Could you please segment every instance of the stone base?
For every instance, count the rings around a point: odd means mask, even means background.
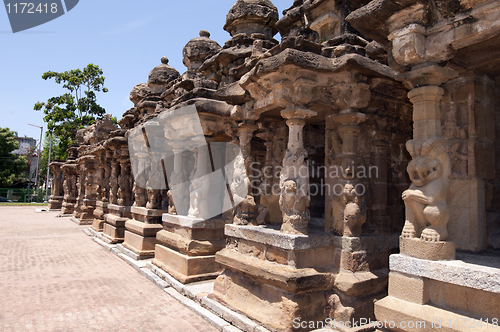
[[[493,319],[497,319],[500,306],[500,262],[497,257],[485,257],[472,255],[458,254],[458,260],[446,261],[435,261],[419,259],[402,255],[394,255],[390,256],[389,296],[375,304],[375,310],[376,318],[380,321],[394,322],[398,327],[403,322],[421,322],[425,324],[425,328],[390,328],[390,330],[407,331],[428,331],[437,329],[446,331],[487,330],[486,319],[491,323]],[[481,328],[480,323],[481,318],[483,323]],[[489,328],[494,328],[490,323]]]
[[[147,223],[133,219],[129,219],[125,224],[126,231],[125,232],[125,238],[123,246],[137,255],[138,259],[144,259],[154,257],[155,250],[155,246],[158,242],[155,235],[164,228],[161,224],[155,224]],[[132,212],[135,218],[137,216],[138,208],[142,215],[147,215],[154,214],[149,211],[153,212],[156,210],[148,210],[150,209],[132,207]]]
[[[92,225],[93,221],[93,219],[80,219],[73,217],[69,219],[71,220],[71,221],[78,225],[84,226],[85,225]]]
[[[116,227],[108,223],[104,224],[103,232],[103,236],[108,239],[111,243],[120,243],[124,241],[124,236],[125,228],[121,227]]]
[[[151,259],[153,257],[148,257],[142,256],[137,254],[131,250],[123,246],[123,242],[122,244],[116,244],[116,248],[119,250],[125,255],[129,257],[135,261],[137,261],[137,264],[145,264],[140,262],[139,262],[147,259]]]
[[[327,317],[325,310],[327,304],[325,296],[323,291],[316,291],[296,293],[290,293],[261,282],[256,282],[252,277],[226,269],[216,280],[214,286],[214,291],[208,296],[234,310],[238,311],[259,322],[265,326],[275,331],[300,331],[300,329],[294,329],[294,319],[298,318],[302,321],[325,321]]]
[[[221,266],[215,262],[215,253],[224,248],[226,242],[224,236],[224,228],[226,221],[221,219],[211,219],[207,220],[176,215],[163,214],[163,230],[159,231],[156,235],[159,244],[156,246],[154,264],[160,267],[182,283],[188,283],[200,280],[213,279],[217,277],[223,270]]]
[[[67,203],[63,202],[61,210],[61,214],[66,215],[72,215],[74,212],[74,204],[72,203]]]
[[[389,296],[375,303],[375,315],[379,322],[387,322],[384,327],[386,331],[437,331],[450,332],[454,331],[459,332],[482,331],[498,331],[499,328],[492,325],[491,323],[487,324],[485,320],[482,321],[450,311],[441,309],[430,305],[420,305]],[[412,324],[412,327],[408,328],[407,324]]]
[[[423,241],[417,238],[406,238],[400,237],[400,253],[409,256],[422,259],[433,260],[451,260],[455,259],[455,255],[456,249],[454,242],[444,242],[446,241],[433,242]]]
[[[120,243],[124,241],[125,223],[129,220],[128,216],[124,216],[125,212],[131,208],[113,205],[108,205],[109,211],[117,214],[108,214],[104,215],[105,223],[103,226],[103,236],[108,239],[112,243]]]
[[[261,226],[246,226],[226,225],[225,230],[228,240],[227,247],[216,254],[216,261],[226,268],[224,273],[216,279],[213,292],[210,296],[227,306],[241,312],[263,324],[268,328],[278,331],[302,331],[294,326],[294,320],[298,318],[302,321],[324,321],[328,316],[328,298],[333,288],[334,276],[337,272],[334,263],[334,236],[310,229],[309,235],[286,234],[279,231],[279,227]]]
[[[101,219],[94,218],[94,220],[91,226],[92,229],[97,232],[103,232],[104,224],[105,224],[105,220],[101,220]]]
[[[133,252],[137,255],[137,260],[151,258],[155,256],[155,246],[158,242],[156,237],[145,237],[141,235],[128,231],[125,231],[124,241],[122,244],[123,247]]]
[[[63,200],[63,196],[50,196],[49,202],[48,206],[49,210],[59,210],[62,208]]]
[[[221,273],[223,269],[215,260],[215,255],[197,256],[189,256],[186,254],[179,252],[158,243],[155,247],[155,255],[152,263],[172,275],[176,279],[183,283],[189,283],[202,280],[206,280],[216,278]]]

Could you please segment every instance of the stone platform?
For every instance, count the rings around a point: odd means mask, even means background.
[[[93,220],[82,220],[78,218],[72,217],[69,219],[76,224],[79,225],[84,226],[88,225],[92,225]]]
[[[62,207],[64,197],[62,196],[57,196],[51,195],[49,200],[49,204],[48,206],[50,210],[60,210]]]
[[[155,248],[155,257],[152,263],[169,273],[183,283],[188,283],[196,281],[216,278],[222,272],[222,268],[215,260],[215,253],[224,248],[226,242],[224,238],[224,230],[225,220],[219,219],[206,220],[167,214],[163,214],[163,229],[157,233],[156,238],[159,242]]]
[[[107,202],[97,201],[96,203],[96,207],[93,213],[94,217],[94,219],[91,228],[96,231],[98,232],[102,232],[104,227],[105,220],[104,219],[105,215],[109,212],[108,208],[108,204]]]
[[[124,241],[125,233],[125,223],[129,220],[130,216],[130,207],[121,206],[117,205],[109,204],[108,207],[110,213],[105,215],[105,223],[103,226],[103,236],[107,238],[111,243],[120,243]]]
[[[494,256],[488,257],[457,253],[457,260],[437,261],[420,259],[399,254],[390,256],[389,296],[376,303],[375,308],[376,318],[381,321],[385,320],[394,322],[398,325],[405,321],[424,321],[427,327],[421,331],[431,330],[430,326],[440,323],[445,331],[467,331],[473,323],[474,330],[499,330],[491,325],[487,326],[485,322],[497,319],[500,311],[500,259]],[[484,326],[478,326],[482,319]]]
[[[311,232],[308,236],[284,234],[276,228],[260,226],[246,226],[226,225],[225,233],[228,238],[228,246],[216,254],[216,261],[226,269],[216,280],[213,292],[210,297],[262,323],[269,328],[280,331],[290,330],[293,326],[293,319],[300,316],[302,320],[318,321],[327,319],[325,291],[332,288],[335,274],[333,236],[320,232]]]
[[[155,246],[158,242],[155,235],[164,228],[159,221],[161,222],[161,216],[165,211],[161,210],[149,209],[142,207],[132,207],[131,210],[133,218],[128,220],[125,224],[125,232],[123,246],[124,247],[134,252],[138,259],[143,259],[155,257]]]

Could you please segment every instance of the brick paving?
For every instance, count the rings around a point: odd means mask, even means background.
[[[76,225],[67,218],[56,218],[57,212],[36,213],[33,207],[0,206],[0,331],[152,331],[185,332],[198,331],[209,332],[217,330],[199,316],[160,289],[119,258],[94,242]]]

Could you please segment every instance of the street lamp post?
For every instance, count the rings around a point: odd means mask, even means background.
[[[45,187],[45,200],[48,201],[48,189],[49,173],[50,167],[49,167],[51,160],[51,156],[52,138],[52,130],[50,133],[50,140],[49,151],[47,167],[47,171]]]
[[[39,171],[40,171],[41,153],[41,148],[43,131],[43,127],[31,124],[28,124],[28,125],[40,128],[41,132],[40,135],[39,148],[38,159],[36,176],[35,180],[35,184],[36,188],[39,186],[40,176]]]

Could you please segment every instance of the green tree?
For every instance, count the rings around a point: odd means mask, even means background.
[[[13,185],[15,181],[20,179],[27,163],[26,158],[20,155],[12,154],[11,152],[19,148],[19,144],[14,138],[14,132],[7,128],[0,128],[0,187],[9,187]]]
[[[108,92],[108,89],[104,87],[105,78],[101,69],[96,65],[90,64],[82,70],[76,69],[59,73],[51,71],[45,73],[41,76],[45,80],[54,78],[56,83],[61,84],[69,91],[60,96],[52,97],[46,102],[37,102],[33,108],[38,111],[43,110],[45,115],[44,120],[47,124],[48,131],[52,131],[55,136],[59,137],[59,149],[64,152],[66,158],[66,152],[70,144],[74,143],[77,130],[92,124],[95,119],[100,119],[105,113],[105,109],[97,104],[96,99],[96,92]]]

